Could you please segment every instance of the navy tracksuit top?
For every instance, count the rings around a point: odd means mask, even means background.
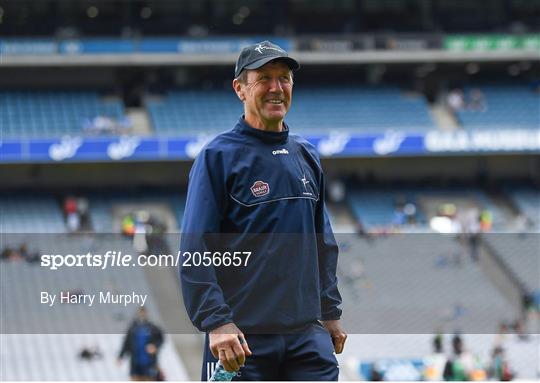
[[[331,228],[324,201],[325,190],[322,169],[316,149],[304,139],[290,134],[287,125],[283,132],[267,132],[250,127],[242,117],[233,130],[220,134],[204,147],[196,159],[190,173],[186,205],[182,228],[181,252],[226,251],[252,251],[247,263],[240,266],[180,266],[180,275],[184,302],[190,319],[199,330],[207,332],[232,321],[243,331],[265,333],[291,330],[318,319],[327,320],[340,318],[341,312],[338,306],[341,302],[336,275],[338,248]],[[221,233],[218,239],[211,240],[211,233]]]

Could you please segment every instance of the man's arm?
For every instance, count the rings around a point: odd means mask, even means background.
[[[223,292],[217,281],[214,267],[201,265],[197,266],[185,266],[180,264],[180,273],[183,298],[189,316],[195,326],[200,330],[209,333],[209,344],[212,354],[219,359],[227,371],[237,371],[244,363],[246,355],[252,355],[243,334],[234,324],[231,310],[224,300]],[[225,186],[226,180],[222,168],[223,160],[208,150],[203,150],[198,157],[191,170],[184,218],[182,228],[181,251],[191,253],[209,251],[205,238],[205,234],[215,234],[221,231],[220,225],[225,209],[226,199],[228,195]]]
[[[203,150],[197,158],[190,172],[187,198],[182,227],[182,234],[180,248],[182,253],[188,252],[192,254],[196,252],[202,253],[211,250],[205,240],[205,234],[220,233],[220,224],[227,196],[221,160],[209,150]],[[184,265],[185,258],[181,258],[179,269],[183,297],[185,306],[192,323],[201,331],[208,332],[218,327],[233,321],[232,313],[229,306],[225,302],[222,290],[218,283],[213,265],[205,266]]]
[[[152,335],[150,342],[146,346],[146,350],[149,354],[154,355],[156,354],[162,345],[164,340],[162,331],[159,327],[153,324],[150,324],[151,331]]]

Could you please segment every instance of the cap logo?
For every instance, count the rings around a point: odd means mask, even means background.
[[[251,189],[252,194],[256,197],[261,197],[268,194],[270,189],[268,183],[259,180],[254,183],[250,189]]]
[[[281,49],[274,47],[267,46],[262,44],[258,44],[254,49],[256,51],[260,54],[263,54],[263,51],[266,50],[273,50],[277,51],[281,53],[285,53],[285,51]]]

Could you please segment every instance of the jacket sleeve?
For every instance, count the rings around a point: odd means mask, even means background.
[[[342,311],[338,306],[343,302],[337,286],[337,278],[336,274],[339,249],[332,230],[325,202],[325,180],[321,169],[320,171],[320,187],[318,204],[316,212],[316,223],[319,271],[319,276],[321,291],[321,300],[322,320],[331,320],[340,319]]]
[[[211,251],[207,242],[205,234],[219,233],[227,196],[225,185],[226,181],[222,167],[223,163],[217,154],[204,148],[197,158],[190,172],[187,198],[182,227],[180,251],[190,253]],[[222,325],[233,322],[231,309],[225,302],[222,290],[218,283],[214,267],[199,265],[183,266],[185,258],[181,256],[179,270],[183,299],[188,314],[193,324],[201,331],[208,332]]]

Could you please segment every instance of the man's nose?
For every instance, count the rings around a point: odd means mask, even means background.
[[[275,77],[277,78],[272,78],[270,81],[270,90],[273,91],[282,92],[283,88],[283,86],[281,82],[279,77]]]

